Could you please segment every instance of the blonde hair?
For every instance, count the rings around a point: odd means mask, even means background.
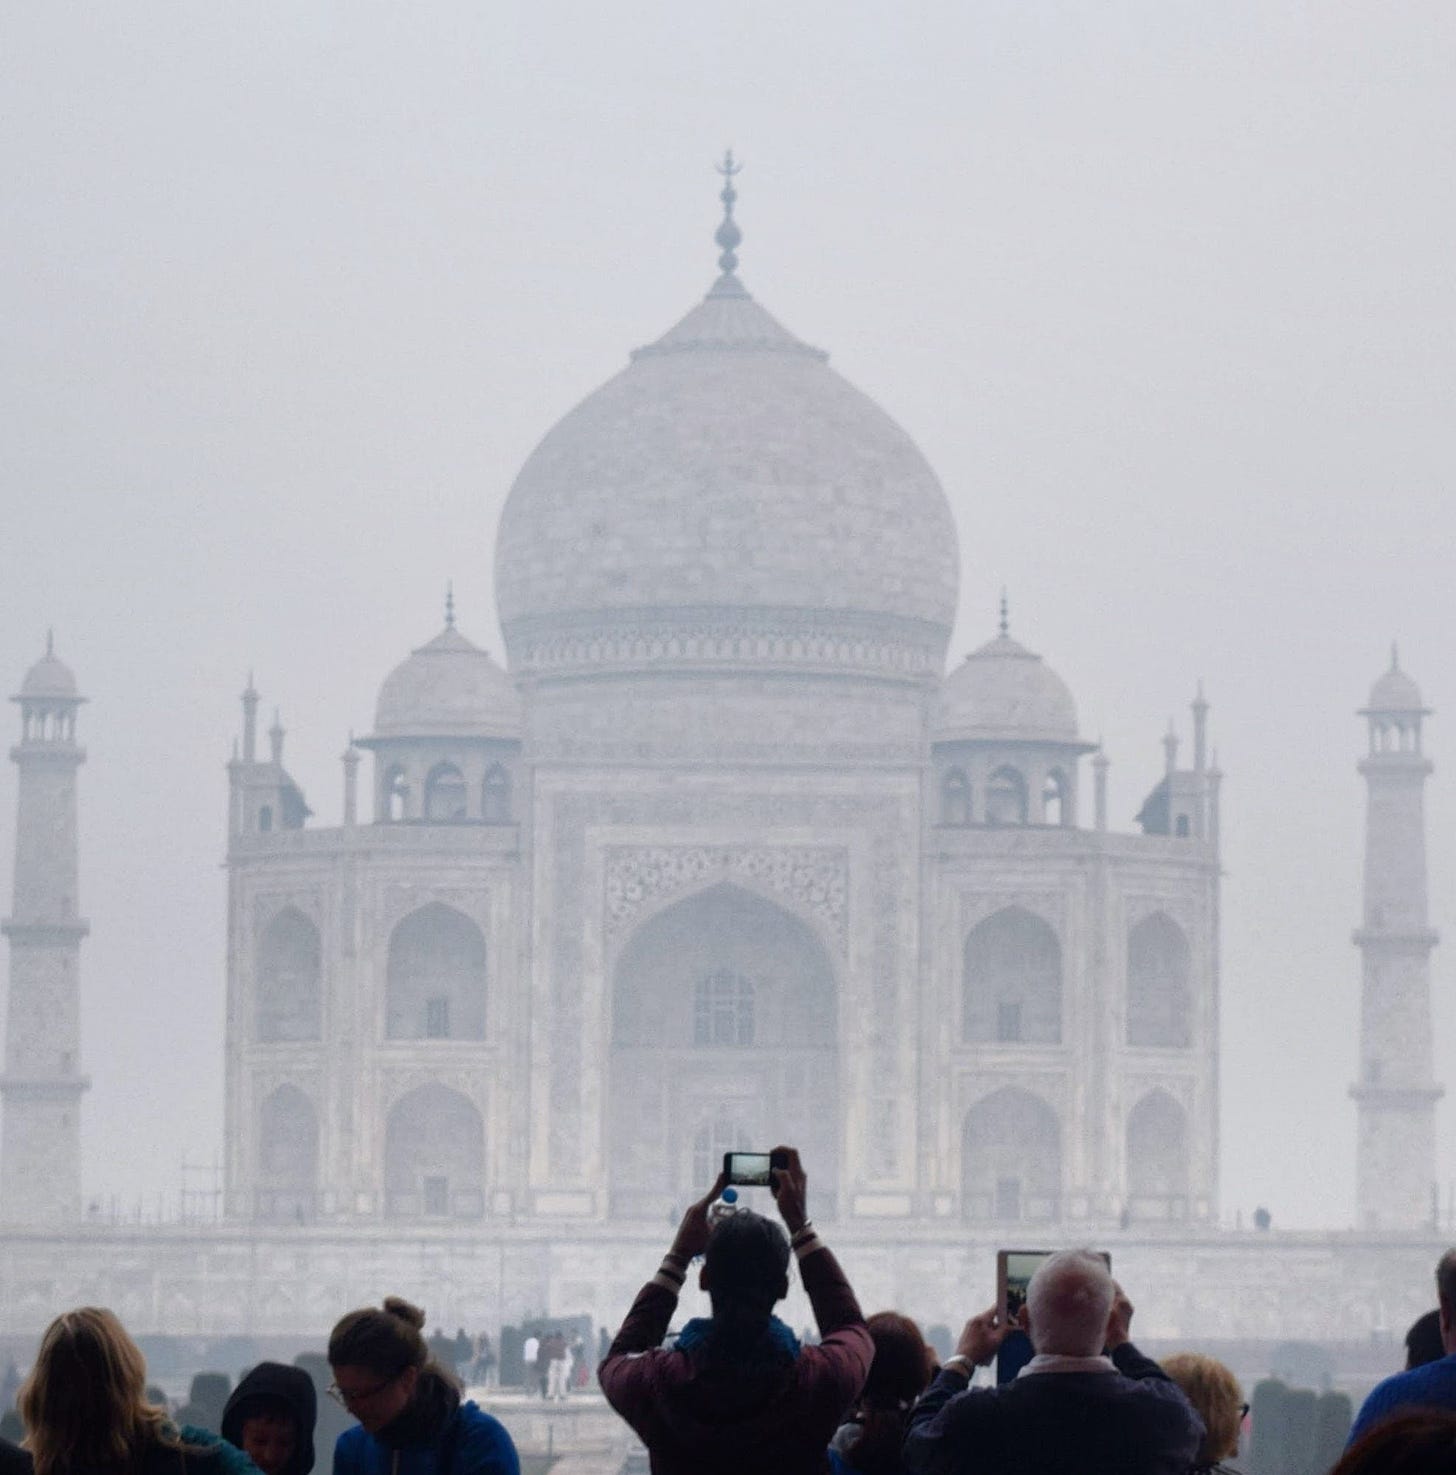
[[[71,1472],[116,1469],[130,1465],[150,1445],[181,1446],[164,1410],[146,1400],[144,1356],[113,1313],[105,1308],[82,1307],[56,1317],[43,1335],[34,1366],[18,1393],[17,1406],[28,1434],[24,1444],[31,1453],[37,1475],[67,1475]]]
[[[1201,1458],[1212,1462],[1237,1454],[1242,1414],[1243,1392],[1235,1376],[1229,1368],[1217,1360],[1201,1354],[1186,1352],[1172,1355],[1161,1362],[1162,1369],[1182,1390],[1205,1424],[1206,1432]]]

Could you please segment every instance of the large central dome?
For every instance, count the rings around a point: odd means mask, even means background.
[[[828,365],[826,354],[799,341],[750,297],[737,278],[730,248],[721,275],[705,300],[553,428],[523,466],[503,511],[496,552],[496,587],[501,622],[513,668],[537,672],[704,663],[869,668],[920,676],[940,673],[958,589],[956,534],[949,506],[935,475],[904,430]]]

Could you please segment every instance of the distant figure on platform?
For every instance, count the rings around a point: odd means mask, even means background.
[[[474,1353],[474,1341],[460,1326],[453,1341],[451,1363],[458,1377],[463,1379],[468,1377],[473,1367]]]
[[[360,1423],[340,1436],[334,1455],[334,1475],[519,1475],[518,1455],[506,1429],[472,1402],[462,1402],[458,1380],[431,1355],[422,1334],[425,1314],[401,1299],[390,1297],[381,1309],[366,1308],[349,1313],[333,1328],[327,1352],[335,1383],[331,1391]]]
[[[173,1425],[164,1410],[146,1401],[145,1359],[112,1311],[86,1307],[67,1312],[54,1320],[44,1333],[34,1364],[19,1393],[18,1402],[36,1475],[92,1475],[104,1471],[126,1471],[128,1475],[256,1475],[247,1456],[205,1431]]]
[[[546,1340],[548,1363],[548,1377],[546,1395],[551,1401],[564,1401],[568,1393],[571,1362],[570,1352],[564,1333],[558,1331],[552,1333]]]
[[[476,1335],[473,1346],[473,1362],[471,1372],[471,1378],[476,1384],[488,1386],[494,1382],[493,1373],[496,1362],[496,1357],[491,1337],[487,1331],[483,1330]]]
[[[222,1438],[246,1453],[263,1475],[310,1475],[315,1462],[314,1435],[317,1418],[317,1400],[313,1381],[303,1368],[263,1361],[244,1376],[223,1410],[220,1428]]]
[[[1443,1254],[1436,1271],[1439,1328],[1444,1356],[1388,1377],[1371,1391],[1358,1413],[1351,1430],[1349,1442],[1352,1446],[1377,1423],[1397,1411],[1418,1407],[1456,1410],[1456,1247]]]
[[[539,1387],[544,1376],[540,1366],[541,1339],[533,1333],[524,1340],[522,1351],[522,1387],[529,1392]]]
[[[689,1208],[657,1273],[640,1291],[597,1374],[605,1397],[648,1448],[654,1475],[716,1475],[742,1471],[779,1475],[820,1475],[829,1469],[828,1446],[844,1412],[858,1395],[870,1366],[874,1346],[855,1297],[838,1263],[806,1217],[806,1179],[796,1150],[779,1148],[787,1167],[773,1169],[771,1189],[790,1236],[759,1214],[741,1210],[709,1221],[709,1210],[727,1184],[722,1176],[704,1198]],[[790,1328],[772,1313],[787,1293],[790,1256],[795,1256],[823,1340],[819,1347],[801,1347]],[[693,1258],[705,1255],[699,1282],[712,1301],[712,1317],[687,1322],[670,1351],[660,1348]]]
[[[1035,1355],[1014,1381],[991,1388],[968,1388],[974,1366],[991,1362],[1010,1329],[994,1308],[968,1320],[953,1354],[911,1413],[903,1466],[915,1475],[1185,1475],[1192,1468],[1205,1428],[1182,1391],[1129,1341],[1132,1306],[1114,1283],[1102,1257],[1084,1250],[1058,1252],[1042,1263],[1029,1284],[1024,1312]]]

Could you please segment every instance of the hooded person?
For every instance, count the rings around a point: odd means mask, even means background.
[[[472,1401],[463,1401],[459,1381],[432,1357],[422,1333],[424,1313],[400,1298],[390,1297],[381,1308],[366,1308],[349,1313],[334,1327],[327,1351],[335,1382],[329,1392],[360,1422],[339,1436],[334,1453],[334,1475],[519,1475],[518,1455],[506,1429]]]
[[[315,1462],[314,1435],[317,1419],[317,1397],[312,1379],[304,1369],[272,1362],[262,1362],[245,1375],[231,1395],[223,1411],[220,1429],[222,1437],[250,1457],[263,1475],[310,1475]]]

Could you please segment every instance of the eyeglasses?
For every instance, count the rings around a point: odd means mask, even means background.
[[[369,1403],[398,1379],[390,1378],[369,1389],[353,1391],[345,1391],[336,1382],[330,1384],[326,1390],[327,1395],[343,1407],[350,1408]]]

